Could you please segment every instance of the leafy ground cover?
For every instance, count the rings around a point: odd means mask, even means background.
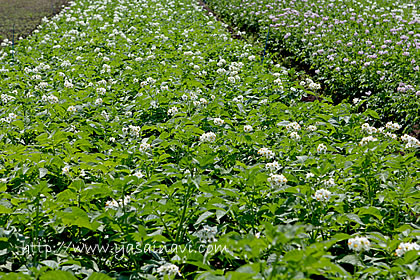
[[[255,36],[262,42],[267,41],[271,51],[291,56],[296,63],[310,67],[317,81],[323,83],[323,90],[336,101],[347,100],[356,103],[362,102],[364,108],[374,108],[385,121],[398,120],[408,132],[419,127],[420,90],[419,59],[420,51],[418,6],[410,1],[318,1],[312,0],[308,1],[240,0],[211,0],[206,1],[212,9],[226,21]]]
[[[19,37],[26,36],[40,24],[43,17],[48,17],[60,11],[61,7],[69,1],[65,0],[21,0],[17,1],[13,0],[0,0],[0,40],[5,39],[12,41],[13,38],[18,41]]]
[[[371,110],[356,114],[349,104],[331,105],[330,100],[300,103],[301,96],[311,94],[316,95],[320,85],[308,79],[303,83],[294,71],[273,63],[269,58],[261,65],[261,49],[231,38],[222,24],[206,14],[196,1],[105,1],[79,0],[38,28],[31,37],[20,41],[13,51],[8,42],[0,52],[1,69],[0,152],[0,278],[5,279],[297,279],[351,279],[355,278],[412,279],[419,275],[419,162],[417,156],[420,141],[407,135],[397,134],[401,126],[394,122],[376,128],[372,125],[379,115]]]

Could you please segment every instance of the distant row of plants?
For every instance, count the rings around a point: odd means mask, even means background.
[[[330,98],[306,103],[298,102],[305,96],[318,94],[319,84],[277,64],[269,58],[261,65],[261,49],[231,38],[222,24],[206,14],[202,7],[192,1],[116,1],[78,0],[51,20],[45,20],[32,36],[19,42],[14,49],[6,42],[0,53],[0,261],[0,279],[307,279],[317,277],[332,279],[414,279],[419,273],[419,162],[416,157],[420,144],[417,139],[400,133],[401,125],[395,121],[378,128],[372,124],[380,117],[373,109],[357,114],[348,103],[333,106]]]
[[[351,104],[363,102],[363,108],[375,109],[384,121],[395,120],[402,123],[407,132],[419,125],[420,107],[420,71],[420,45],[419,20],[417,6],[411,1],[319,1],[312,0],[306,1],[243,0],[207,0],[208,5],[227,22],[257,37],[261,42],[265,42],[269,28],[268,45],[272,51],[292,56],[295,62],[309,68],[317,81],[323,83],[323,91],[331,96],[336,101],[348,100]]]

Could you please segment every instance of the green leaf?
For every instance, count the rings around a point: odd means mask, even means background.
[[[114,279],[105,274],[101,273],[93,272],[89,278],[87,279],[90,280],[111,280]]]
[[[195,223],[195,225],[198,225],[199,224],[211,216],[215,215],[215,213],[214,212],[206,211],[207,212],[202,213],[199,217]]]
[[[49,271],[42,275],[41,274],[40,280],[59,280],[57,279],[64,280],[77,280],[77,279],[74,275],[69,272],[65,271],[55,270],[57,271]]]
[[[13,213],[13,210],[9,208],[8,208],[5,206],[4,205],[0,205],[0,214],[9,214]]]
[[[346,214],[346,217],[351,220],[361,225],[365,225],[364,224],[361,220],[359,216],[353,213],[350,213]]]
[[[304,253],[302,250],[292,250],[294,251],[290,251],[285,254],[283,259],[288,262],[300,262],[302,260]]]
[[[348,263],[353,265],[357,265],[356,266],[361,264],[361,263],[357,255],[347,255],[345,256],[337,262],[344,263]]]

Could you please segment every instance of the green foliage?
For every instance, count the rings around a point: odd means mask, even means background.
[[[5,279],[292,279],[310,279],[323,276],[329,279],[373,278],[384,279],[414,278],[418,273],[418,251],[412,244],[418,240],[419,180],[418,142],[412,138],[393,134],[393,125],[380,130],[371,126],[379,116],[374,110],[356,114],[347,103],[334,106],[329,101],[299,102],[302,96],[318,93],[302,86],[295,73],[267,59],[265,65],[260,64],[259,48],[231,38],[222,25],[196,5],[186,1],[159,1],[143,3],[132,1],[114,1],[98,2],[82,0],[52,20],[43,24],[33,36],[18,43],[14,57],[7,47],[0,52],[2,65],[0,87],[2,103],[0,116],[0,278]],[[356,237],[367,237],[370,250],[354,251],[348,242]]]

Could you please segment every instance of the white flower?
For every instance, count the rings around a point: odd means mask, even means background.
[[[307,130],[313,132],[317,130],[317,127],[313,125],[311,125],[307,127]]]
[[[273,174],[267,179],[268,183],[269,183],[273,186],[281,186],[287,183],[287,179],[284,175],[280,174]]]
[[[105,208],[108,209],[115,209],[115,210],[119,208],[119,205],[117,201],[113,199],[108,201],[107,201],[105,205]]]
[[[313,173],[310,172],[306,174],[306,179],[309,179],[315,176]]]
[[[123,206],[127,206],[131,201],[131,197],[128,195],[126,195],[123,200],[121,199],[120,198],[117,202],[115,199],[109,200],[107,201],[105,205],[105,209],[112,209],[117,210],[118,208],[122,208]]]
[[[308,86],[308,88],[312,90],[316,90],[321,88],[320,84],[312,82],[312,84],[311,82]]]
[[[287,131],[296,131],[300,130],[301,126],[296,122],[292,122],[287,125],[286,126]]]
[[[242,103],[244,99],[245,98],[241,95],[238,96],[232,99],[233,102],[238,103]]]
[[[105,118],[106,121],[109,121],[110,116],[104,109],[101,113],[101,116]]]
[[[378,130],[374,127],[371,127],[368,123],[364,123],[362,126],[362,131],[364,131],[368,133],[369,134],[376,133],[377,131]]]
[[[359,144],[361,146],[368,144],[370,142],[378,141],[376,140],[378,139],[371,136],[369,136],[367,137],[362,138],[362,139]]]
[[[58,103],[59,99],[55,96],[53,95],[49,95],[47,98],[48,102],[53,103],[51,104]]]
[[[319,189],[321,190],[317,190],[314,196],[314,198],[318,201],[327,201],[329,200],[331,196],[331,192],[330,191],[323,189]]]
[[[70,166],[64,166],[62,169],[62,174],[68,175],[70,172]]]
[[[67,110],[67,111],[71,113],[75,113],[77,111],[76,107],[72,105],[73,106],[69,106]]]
[[[367,131],[369,129],[370,125],[368,123],[364,123],[361,127],[362,129],[362,131]]]
[[[9,113],[9,114],[6,118],[2,118],[1,121],[6,121],[4,122],[10,123],[16,120],[17,119],[17,115],[14,113]]]
[[[226,61],[224,59],[220,59],[218,63],[217,64],[218,67],[221,67],[226,64]]]
[[[400,129],[401,127],[402,126],[397,123],[388,122],[386,125],[386,128],[392,130],[394,130],[395,131]]]
[[[130,125],[127,127],[131,130],[130,131],[131,136],[135,137],[139,137],[141,128],[142,127],[134,125]]]
[[[73,88],[74,85],[69,81],[67,80],[65,80],[64,85],[66,88]]]
[[[395,134],[390,132],[386,132],[385,135],[386,136],[393,139],[397,139],[397,135]]]
[[[328,187],[330,187],[335,186],[335,182],[333,178],[329,178],[331,179],[325,180],[323,181],[324,185]]]
[[[207,243],[215,242],[216,240],[217,228],[216,226],[212,227],[208,226],[209,225],[204,225],[203,229],[200,230],[193,235],[197,236],[200,240],[200,242]]]
[[[102,98],[97,98],[95,101],[95,105],[101,105],[103,102]]]
[[[214,124],[218,126],[222,126],[224,124],[224,120],[223,120],[220,118],[214,118]]]
[[[244,132],[249,132],[253,131],[253,130],[252,126],[248,125],[245,125],[244,128]]]
[[[200,98],[200,100],[199,100],[201,105],[207,105],[208,103],[208,101],[204,98]]]
[[[106,89],[104,88],[97,88],[96,91],[98,94],[104,95],[106,93]]]
[[[177,114],[178,112],[178,108],[174,106],[172,107],[168,110],[168,115],[172,115],[172,116]]]
[[[144,174],[139,170],[137,171],[134,173],[133,172],[133,176],[137,176],[135,177],[140,178],[144,177]]]
[[[147,143],[141,143],[139,147],[140,152],[144,152],[143,153],[150,149],[151,147],[151,145]]]
[[[297,140],[301,140],[299,139],[301,138],[297,132],[293,131],[289,136],[290,138],[297,141]]]
[[[250,61],[253,61],[257,58],[253,55],[252,55],[248,57],[249,62]]]
[[[268,159],[273,158],[275,155],[272,151],[267,148],[260,148],[257,153],[259,155],[264,157]]]
[[[319,144],[317,148],[317,153],[322,154],[326,152],[327,150],[327,146],[323,144]]]
[[[277,170],[280,169],[280,164],[276,161],[270,163],[266,163],[265,168],[271,171],[272,172]]]
[[[2,102],[6,104],[7,103],[10,101],[12,101],[16,99],[14,98],[16,97],[5,94],[1,94],[1,98]]]
[[[358,252],[364,250],[369,251],[371,245],[369,240],[365,237],[356,237],[348,240],[348,243],[349,249],[353,250]]]
[[[152,84],[156,83],[156,80],[151,77],[148,77],[146,80],[148,84]]]
[[[207,142],[211,143],[215,141],[216,139],[216,135],[212,132],[207,132],[209,133],[205,133],[200,136],[200,141],[203,142]]]
[[[230,83],[235,83],[236,82],[235,77],[229,77],[227,78]]]
[[[277,85],[282,86],[282,80],[279,78],[273,81],[273,83]]]
[[[400,244],[396,250],[395,255],[399,257],[401,257],[407,252],[413,250],[419,251],[420,249],[420,245],[419,245],[416,243],[400,243]]]
[[[406,134],[404,134],[401,138],[402,141],[406,142],[406,148],[420,148],[420,141],[413,137]]]
[[[177,275],[181,276],[178,266],[175,265],[170,263],[166,263],[158,268],[157,271],[161,276],[166,275]]]

